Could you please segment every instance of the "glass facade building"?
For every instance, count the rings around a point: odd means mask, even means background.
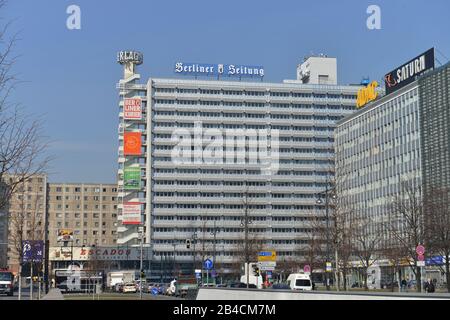
[[[384,239],[388,241],[389,234],[384,228],[390,217],[390,208],[393,198],[399,194],[403,182],[409,182],[424,194],[429,186],[449,187],[450,151],[450,80],[450,66],[448,64],[420,77],[410,84],[369,104],[362,109],[338,123],[335,135],[336,157],[336,178],[342,182],[340,192],[345,201],[351,204],[355,218],[369,218],[371,222],[367,232],[375,235],[381,233]],[[397,221],[400,228],[402,221]]]

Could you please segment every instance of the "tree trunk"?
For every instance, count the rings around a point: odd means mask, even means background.
[[[450,260],[449,262],[450,255],[448,255],[445,257],[446,261],[445,265],[446,271],[446,280],[447,290],[450,294]]]
[[[363,274],[364,284],[364,288],[367,292],[368,290],[368,272],[367,268],[364,268]]]
[[[421,267],[416,267],[416,284],[417,282],[416,288],[416,290],[419,294],[422,290],[422,282]]]
[[[347,272],[346,268],[343,268],[343,287],[344,291],[347,291]]]

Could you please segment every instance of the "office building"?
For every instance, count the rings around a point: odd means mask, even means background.
[[[119,154],[118,162],[119,210],[118,244],[139,245],[139,226],[143,227],[144,244],[151,246],[155,261],[170,259],[182,262],[199,261],[205,257],[215,258],[216,262],[229,267],[240,258],[239,248],[243,246],[245,211],[249,215],[250,236],[256,239],[260,248],[276,250],[280,261],[302,261],[308,240],[308,227],[313,217],[324,214],[324,208],[316,203],[318,193],[324,191],[331,178],[334,165],[333,134],[336,122],[355,111],[356,95],[361,86],[337,85],[336,59],[324,57],[311,57],[298,67],[298,79],[274,83],[261,82],[265,71],[260,67],[222,65],[176,64],[175,72],[193,76],[197,79],[171,79],[151,78],[144,84],[139,83],[140,77],[134,70],[143,60],[141,54],[121,53],[117,60],[125,66],[124,77],[117,86],[120,95]],[[261,145],[267,139],[269,164],[260,160]],[[232,81],[242,79],[249,74],[253,74],[253,81]],[[215,79],[199,79],[204,71]],[[211,141],[217,142],[212,151],[208,146]],[[188,249],[186,243],[189,238],[192,244]],[[231,139],[227,136],[230,131],[235,134]],[[242,144],[232,144],[242,138]]]
[[[433,187],[450,188],[449,169],[449,144],[450,138],[449,119],[449,75],[450,69],[448,64],[433,71],[434,56],[431,50],[415,59],[419,65],[426,60],[432,60],[421,73],[385,96],[368,104],[363,108],[350,116],[338,122],[335,135],[336,153],[336,177],[341,182],[340,194],[344,202],[352,205],[352,213],[354,217],[370,221],[367,232],[373,235],[383,235],[383,240],[388,241],[390,235],[386,226],[393,223],[390,219],[393,201],[402,191],[402,185],[408,185],[410,189],[420,191],[422,197]],[[385,76],[388,82],[398,86],[399,81],[391,81],[393,72]],[[404,221],[397,221],[399,231],[404,225]],[[404,66],[397,69],[405,70]],[[392,90],[388,85],[388,91]]]

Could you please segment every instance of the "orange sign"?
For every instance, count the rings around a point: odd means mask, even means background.
[[[141,155],[141,133],[139,132],[125,132],[124,135],[124,155]]]

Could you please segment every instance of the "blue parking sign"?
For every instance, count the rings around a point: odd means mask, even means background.
[[[155,287],[151,289],[152,296],[153,295],[158,295],[159,293],[159,289]]]

